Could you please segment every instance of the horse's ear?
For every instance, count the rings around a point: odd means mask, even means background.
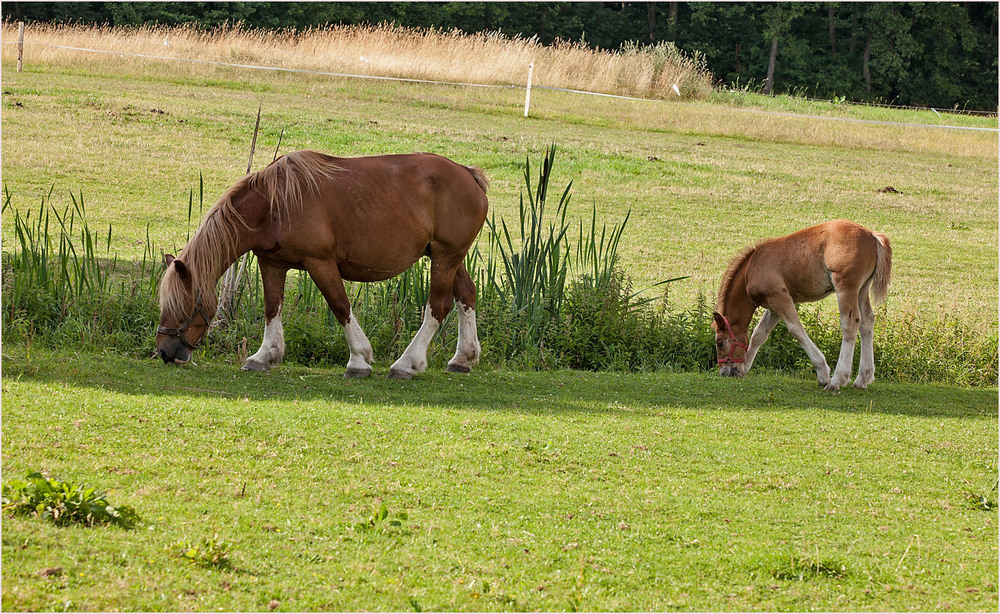
[[[182,280],[188,280],[190,276],[189,270],[182,260],[176,259],[172,259],[173,266],[176,272]]]
[[[163,258],[164,263],[164,267],[169,267],[171,263],[175,260],[175,257],[171,254],[165,254]]]
[[[717,312],[713,312],[713,317],[715,325],[718,330],[723,330],[725,327],[725,320],[723,316]]]

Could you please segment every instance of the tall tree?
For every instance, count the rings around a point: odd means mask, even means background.
[[[764,39],[770,42],[770,51],[764,88],[764,93],[770,95],[773,90],[775,69],[779,43],[780,39],[791,32],[794,20],[804,14],[806,5],[801,3],[771,3],[764,8],[762,17],[764,22],[763,33]]]

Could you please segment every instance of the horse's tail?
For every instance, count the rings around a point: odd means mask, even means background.
[[[478,167],[465,166],[466,168],[483,191],[484,193],[487,192],[489,185],[489,181],[484,172]]]
[[[877,241],[877,259],[872,286],[870,293],[871,300],[873,305],[877,305],[883,302],[886,298],[891,277],[892,255],[892,250],[890,240],[886,234],[878,232],[873,232],[873,236]]]

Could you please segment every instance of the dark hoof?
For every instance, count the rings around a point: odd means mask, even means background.
[[[372,368],[362,369],[356,369],[350,368],[345,371],[344,376],[345,379],[364,378],[370,376],[372,372]]]
[[[390,369],[388,376],[390,378],[407,380],[412,379],[414,374],[410,372],[394,369]]]
[[[265,364],[257,362],[251,362],[249,361],[241,367],[241,370],[251,372],[265,372],[269,370],[269,366]]]
[[[456,364],[449,364],[447,367],[447,372],[460,373],[471,373],[471,368],[467,366]]]

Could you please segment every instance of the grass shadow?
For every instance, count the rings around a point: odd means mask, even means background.
[[[388,365],[377,365],[372,377],[362,380],[344,380],[343,370],[282,365],[268,373],[247,373],[226,362],[206,361],[199,366],[169,367],[155,360],[136,360],[114,355],[76,354],[65,351],[33,351],[21,347],[5,349],[3,357],[4,383],[25,379],[119,392],[123,394],[176,399],[236,399],[257,402],[324,401],[388,406],[431,405],[448,409],[544,415],[603,413],[657,413],[674,409],[779,411],[815,409],[852,413],[894,414],[905,416],[993,420],[997,418],[997,389],[966,389],[934,384],[906,384],[875,381],[867,391],[847,388],[837,393],[824,392],[811,377],[757,374],[736,380],[709,373],[621,373],[574,371],[525,372],[479,369],[468,375],[429,371],[407,381],[387,379]]]

